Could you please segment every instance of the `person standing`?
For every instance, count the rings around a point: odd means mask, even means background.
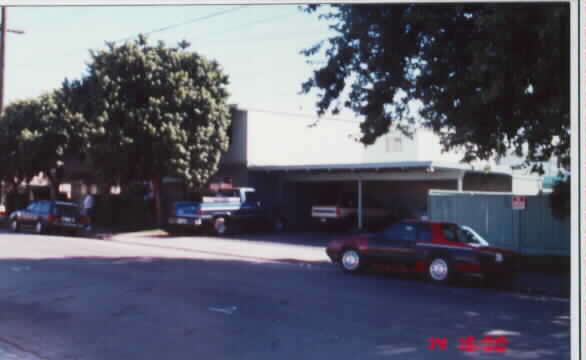
[[[86,228],[87,232],[92,230],[92,226],[94,222],[94,206],[95,202],[93,194],[92,195],[89,191],[85,196],[82,203],[82,214],[87,218],[88,222],[88,224]]]

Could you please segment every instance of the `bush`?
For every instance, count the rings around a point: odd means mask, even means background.
[[[550,197],[550,205],[553,214],[556,218],[561,219],[565,218],[569,216],[571,212],[571,197],[570,178],[569,176],[564,179],[556,183],[553,189],[553,191]]]
[[[127,227],[132,227],[149,226],[154,224],[154,204],[153,200],[146,200],[116,195],[112,195],[106,196],[102,195],[98,195],[95,199],[96,214],[95,223],[100,226]]]

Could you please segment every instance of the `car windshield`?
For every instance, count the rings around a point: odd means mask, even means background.
[[[56,215],[58,216],[75,217],[79,215],[79,209],[77,206],[73,205],[57,204],[56,207]]]
[[[466,226],[460,226],[460,231],[462,239],[460,239],[464,242],[472,244],[477,244],[487,246],[490,244],[476,232],[471,228]]]

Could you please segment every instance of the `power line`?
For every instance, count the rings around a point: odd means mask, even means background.
[[[183,22],[166,26],[158,29],[153,30],[143,33],[144,35],[148,35],[169,30],[175,28],[195,23],[201,21],[220,16],[229,13],[237,11],[242,9],[246,7],[246,5],[243,5],[236,7],[199,17]],[[136,35],[132,36],[126,38],[114,41],[114,43],[123,42],[134,39]]]
[[[248,6],[244,5],[240,6],[217,12],[202,16],[183,22],[170,25],[143,33],[141,34],[148,35],[160,32],[187,25],[212,18],[217,17],[222,15],[240,10]],[[124,42],[135,38],[136,36],[131,36],[121,39],[114,41],[114,43]],[[79,50],[88,51],[95,50],[95,48],[84,48]],[[65,53],[65,55],[72,55],[74,51]],[[75,49],[76,54],[78,50]]]
[[[212,36],[217,35],[223,35],[245,27],[251,27],[255,25],[258,25],[271,22],[282,19],[291,17],[299,14],[295,13],[291,13],[293,14],[287,13],[289,14],[285,14],[282,16],[276,16],[278,17],[273,16],[266,18],[239,25],[232,28],[230,28],[224,31],[205,35],[205,38],[208,39],[210,35]]]

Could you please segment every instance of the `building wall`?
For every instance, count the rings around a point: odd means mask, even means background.
[[[377,139],[374,144],[365,147],[362,156],[362,162],[370,163],[375,162],[389,162],[412,161],[417,161],[420,157],[417,136],[410,138],[398,132],[392,132],[384,135]]]
[[[232,165],[237,164],[247,164],[248,154],[248,145],[247,141],[248,125],[248,112],[241,110],[236,110],[232,112],[232,121],[230,130],[231,134],[229,135],[231,139],[230,145],[228,150],[222,157],[222,164]]]
[[[535,195],[539,194],[542,190],[542,178],[538,176],[513,175],[512,182],[513,180],[513,187],[512,192],[517,195]]]
[[[284,114],[278,114],[256,111],[248,111],[246,134],[248,165],[287,165],[343,163],[357,163],[362,161],[363,146],[350,137],[357,134],[359,130],[358,123],[326,120],[321,121],[315,126],[311,126],[317,119]]]
[[[509,168],[514,167],[518,167],[524,163],[524,157],[520,157],[512,153],[498,160],[497,163],[502,166],[505,166]],[[552,157],[549,161],[541,163],[543,167],[545,177],[546,176],[557,176],[560,170],[557,163],[559,161],[556,157]],[[531,172],[531,167],[515,169],[513,173],[520,175],[536,175]]]
[[[447,152],[443,152],[439,137],[430,130],[424,129],[419,129],[416,134],[418,153],[418,160],[423,161],[429,161],[448,162],[459,163],[462,159],[464,155],[463,151],[453,150]]]

